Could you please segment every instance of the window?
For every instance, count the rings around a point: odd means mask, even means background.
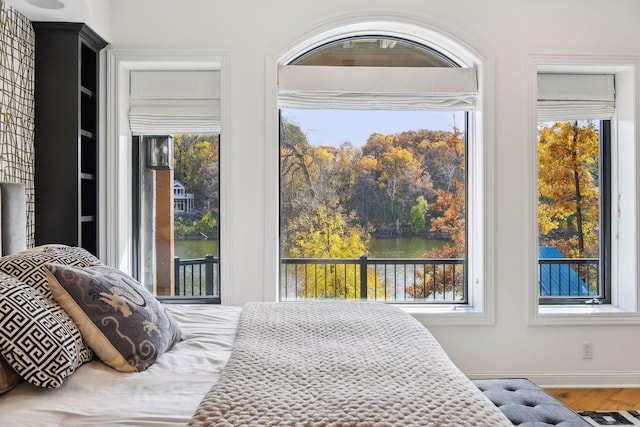
[[[636,323],[638,310],[638,242],[637,175],[638,165],[635,127],[637,112],[634,97],[638,63],[625,58],[591,58],[551,57],[532,57],[532,69],[537,79],[536,92],[532,94],[536,101],[537,133],[534,144],[536,205],[535,240],[535,287],[531,288],[535,303],[531,305],[531,322],[537,324],[571,324]]]
[[[595,304],[610,303],[610,229],[610,157],[611,141],[610,120],[571,120],[552,122],[540,122],[538,126],[538,225],[539,229],[538,268],[538,280],[540,291],[540,302],[544,304],[590,303]]]
[[[538,73],[538,142],[537,146],[538,180],[538,271],[539,299],[542,304],[609,303],[610,299],[610,194],[611,124],[615,103],[615,77],[610,74],[588,74]]]
[[[163,299],[174,302],[207,302],[220,303],[219,240],[220,208],[219,198],[220,108],[220,72],[216,70],[148,70],[131,72],[131,107],[129,113],[129,122],[133,134],[133,188],[135,233],[134,274],[146,288]],[[163,143],[156,150],[163,159],[170,159],[159,166],[149,158],[154,151],[153,143],[157,140]]]
[[[470,207],[468,192],[480,184],[469,177],[478,177],[477,163],[468,161],[469,146],[468,125],[477,95],[476,68],[464,68],[443,54],[428,47],[395,37],[367,36],[342,38],[302,54],[278,70],[280,119],[280,300],[319,299],[380,300],[405,303],[464,305],[479,304],[479,299],[471,297],[468,286],[469,270],[476,272],[481,268],[470,268],[470,260],[480,261],[481,255],[468,256],[470,241],[478,243],[481,232],[470,238],[469,215],[479,214]],[[363,135],[353,132],[366,122]],[[390,251],[388,245],[397,245]]]

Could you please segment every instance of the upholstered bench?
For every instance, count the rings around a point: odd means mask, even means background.
[[[515,426],[530,427],[556,426],[567,427],[580,427],[591,426],[584,419],[532,382],[526,379],[486,379],[472,381],[506,416]]]

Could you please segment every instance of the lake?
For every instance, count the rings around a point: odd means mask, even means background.
[[[441,247],[448,242],[448,240],[434,239],[426,239],[418,237],[400,237],[396,238],[371,238],[369,258],[418,258],[423,256],[427,252],[436,247]],[[184,259],[201,258],[207,254],[218,255],[218,244],[217,240],[176,240],[174,243],[175,256]]]
[[[419,258],[434,248],[439,248],[446,244],[450,240],[436,239],[427,239],[419,237],[399,237],[395,238],[372,238],[370,244],[370,253],[369,257],[374,258]]]

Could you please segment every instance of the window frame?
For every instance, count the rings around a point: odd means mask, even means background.
[[[133,149],[132,136],[128,121],[130,77],[130,70],[221,70],[221,132],[226,140],[233,140],[230,124],[229,101],[230,52],[222,50],[198,49],[183,49],[179,51],[172,49],[155,50],[143,49],[112,49],[105,52],[107,73],[103,84],[108,88],[106,100],[106,139],[115,143],[103,145],[100,154],[100,214],[107,220],[101,223],[100,233],[102,242],[100,251],[106,263],[129,273],[134,272],[133,258],[135,254],[133,250],[133,192],[131,185],[133,178],[131,155]],[[227,240],[220,239],[221,303],[229,305],[234,305],[233,276],[231,246]],[[231,168],[220,167],[220,206],[231,206],[232,183]],[[232,235],[231,222],[226,218],[231,213],[225,209],[221,211],[221,224],[220,235]],[[220,165],[231,164],[230,150],[225,149],[220,151]]]
[[[265,108],[267,144],[265,154],[265,236],[264,247],[265,259],[264,270],[266,279],[263,293],[266,300],[278,301],[279,259],[279,215],[278,211],[279,157],[278,111],[277,104],[277,65],[288,63],[304,52],[331,41],[351,36],[372,34],[395,37],[414,41],[422,45],[436,48],[460,64],[476,68],[478,75],[478,97],[475,111],[469,115],[467,136],[472,142],[467,153],[470,171],[471,184],[467,187],[469,222],[467,228],[470,238],[467,245],[469,268],[469,298],[472,303],[467,307],[453,306],[398,305],[404,310],[410,313],[419,320],[428,321],[434,325],[486,325],[494,323],[494,252],[493,231],[494,227],[493,194],[489,189],[493,187],[493,143],[491,122],[493,114],[493,70],[491,61],[447,34],[407,22],[393,22],[376,20],[370,21],[364,20],[338,27],[330,27],[323,31],[306,36],[278,55],[266,58],[266,91]]]
[[[464,121],[463,131],[464,155],[463,178],[465,205],[464,213],[465,227],[464,226],[465,238],[464,253],[462,256],[464,260],[462,291],[463,299],[459,301],[453,302],[449,301],[445,302],[434,300],[431,302],[414,302],[411,300],[393,299],[385,297],[384,303],[406,306],[422,305],[429,306],[441,304],[458,307],[468,307],[471,303],[469,299],[469,275],[467,267],[469,234],[467,224],[468,224],[469,176],[468,158],[467,154],[469,147],[469,136],[468,138],[470,111],[463,111]],[[279,215],[279,262],[282,263],[282,219]],[[282,189],[282,175],[280,172],[278,183],[278,190],[279,206],[282,207],[281,191]],[[282,129],[283,120],[282,115],[283,109],[278,108],[278,121],[279,129]],[[278,294],[279,302],[286,302],[295,301],[298,299],[282,299]],[[283,276],[279,274],[278,283],[279,291],[283,288],[281,281]],[[280,141],[279,150],[282,150],[282,130],[279,134]],[[282,157],[279,155],[279,170],[282,171]],[[320,259],[310,257],[306,259]],[[400,257],[396,259],[401,260],[404,258]],[[309,298],[312,300],[321,298]],[[301,298],[302,302],[307,299]],[[335,300],[335,297],[328,300]],[[407,287],[405,282],[405,292]],[[408,132],[413,129],[407,129]],[[383,299],[374,299],[380,301]],[[364,110],[367,111],[375,111],[373,110]],[[406,264],[413,264],[409,262]]]
[[[615,325],[640,324],[640,303],[638,257],[640,250],[638,226],[640,197],[636,194],[640,184],[638,169],[640,165],[640,152],[636,147],[640,114],[635,93],[640,86],[640,57],[620,56],[586,56],[531,54],[528,59],[529,119],[529,195],[528,199],[530,215],[528,245],[529,259],[528,266],[528,325]],[[540,303],[538,279],[537,171],[537,76],[539,72],[571,73],[582,72],[614,74],[616,83],[616,107],[611,123],[611,204],[609,211],[611,216],[610,285],[610,303],[598,304],[560,304],[548,305]]]
[[[132,139],[131,167],[132,173],[131,187],[132,201],[132,234],[131,239],[132,243],[131,250],[132,256],[131,267],[131,276],[145,286],[148,286],[141,277],[142,272],[141,267],[145,264],[142,258],[143,227],[142,223],[143,201],[141,183],[144,181],[143,174],[146,169],[143,142],[143,135],[133,134]],[[154,289],[147,288],[160,302],[171,304],[215,304],[220,305],[222,301],[221,290],[220,260],[212,267],[218,271],[213,275],[218,277],[219,282],[218,287],[220,290],[219,295],[201,295],[197,296],[179,295],[157,295]],[[221,132],[212,134],[218,137],[219,145],[219,151],[222,138]],[[222,185],[218,176],[218,189],[219,195]],[[218,238],[218,253],[220,253],[221,238]]]
[[[282,65],[293,66],[302,66],[304,71],[310,66],[336,67],[335,59],[331,59],[331,64],[324,63],[316,57],[327,55],[326,48],[332,49],[336,44],[341,44],[363,40],[369,42],[377,40],[393,41],[405,46],[410,46],[418,52],[414,56],[421,56],[425,62],[433,62],[435,67],[456,69],[462,66],[430,46],[424,45],[397,37],[391,37],[372,33],[368,35],[361,35],[334,40],[320,45],[309,51],[303,52],[289,63]],[[384,301],[390,304],[414,305],[419,304],[431,305],[436,304],[448,304],[458,306],[466,306],[470,304],[469,298],[467,261],[468,249],[467,243],[469,238],[467,223],[468,223],[468,191],[469,177],[467,163],[467,154],[469,142],[468,129],[469,111],[461,111],[464,115],[464,164],[463,168],[464,174],[463,182],[465,203],[464,208],[464,215],[465,223],[464,230],[465,238],[462,288],[463,300],[459,302],[440,302],[436,300],[429,302],[414,302],[410,300],[396,300],[395,296],[387,300],[385,295]],[[359,53],[355,53],[356,60],[348,59],[358,64],[351,65],[348,70],[356,70],[360,67],[376,67],[394,68],[410,67],[414,65],[396,64],[397,59],[391,56],[388,61],[392,63],[387,65],[383,59],[379,58],[375,61],[376,65],[366,63],[367,59],[358,58]],[[283,121],[282,113],[286,108],[278,108],[279,147],[282,151],[282,137]],[[331,109],[335,111],[341,111],[341,107],[324,106],[325,100],[319,98],[317,110]],[[282,175],[280,172],[278,189],[279,205],[282,209]],[[279,244],[282,249],[282,217],[280,214],[279,235]],[[442,110],[418,108],[414,111],[437,112]],[[356,110],[347,109],[354,111],[377,111],[373,109],[364,109],[358,106]],[[281,274],[278,281],[279,290],[283,288]],[[389,49],[381,49],[385,54],[378,53],[378,57],[389,53]],[[400,107],[398,112],[415,110]],[[279,291],[278,297],[281,302],[291,300],[282,298]],[[282,263],[282,253],[280,249],[279,254]],[[282,166],[280,157],[279,167],[281,171]],[[371,94],[372,99],[378,94]],[[420,67],[432,67],[426,65]]]
[[[595,304],[611,304],[611,283],[610,279],[611,269],[611,158],[611,120],[598,120],[599,126],[599,187],[600,191],[599,204],[599,222],[600,226],[599,239],[599,272],[600,294],[596,297],[592,296],[578,297],[539,297],[539,304],[544,305],[565,305],[590,303]]]

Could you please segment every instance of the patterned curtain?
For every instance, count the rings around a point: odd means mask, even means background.
[[[31,247],[34,243],[34,122],[34,71],[35,33],[29,20],[23,15],[8,6],[0,0],[0,181],[21,182],[26,185],[27,211],[27,246]]]

